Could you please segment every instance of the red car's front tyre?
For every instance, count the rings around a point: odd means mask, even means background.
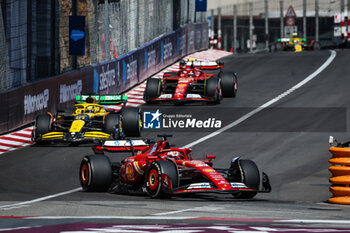
[[[170,198],[172,194],[174,188],[178,187],[178,172],[176,166],[172,161],[155,161],[151,163],[147,170],[145,178],[146,185],[146,189],[149,196],[153,198]]]

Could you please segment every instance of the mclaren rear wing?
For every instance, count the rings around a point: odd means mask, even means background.
[[[96,101],[96,103],[103,105],[116,105],[128,103],[127,102],[128,97],[125,95],[77,95],[75,101],[77,103],[85,103],[87,98],[89,97],[93,97]]]

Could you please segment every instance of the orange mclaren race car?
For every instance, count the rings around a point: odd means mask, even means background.
[[[73,109],[58,110],[56,116],[50,113],[43,115],[39,115],[36,119],[32,135],[32,141],[37,143],[50,142],[63,142],[76,143],[86,141],[100,140],[117,139],[124,138],[125,136],[132,137],[136,137],[140,136],[140,132],[142,125],[140,115],[140,108],[135,108],[125,107],[125,103],[127,102],[127,95],[80,95],[76,97],[76,103]],[[124,104],[121,110],[117,112],[113,110],[106,110],[104,105],[117,105],[120,104]]]

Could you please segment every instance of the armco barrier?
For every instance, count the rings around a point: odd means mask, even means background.
[[[75,95],[86,93],[111,94],[120,93],[143,81],[148,77],[184,56],[191,53],[208,48],[208,27],[207,23],[199,23],[188,25],[154,40],[140,48],[113,60],[83,68],[41,81],[4,93],[0,93],[0,104],[1,108],[0,121],[0,134],[30,123],[34,120],[37,115],[49,112],[56,112],[57,109],[72,106],[74,102]]]
[[[332,146],[329,150],[333,156],[329,161],[332,165],[329,170],[332,174],[332,176],[329,180],[332,184],[329,190],[334,196],[328,200],[330,203],[339,204],[350,204],[350,147],[336,147]]]

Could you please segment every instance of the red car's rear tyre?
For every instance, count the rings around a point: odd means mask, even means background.
[[[236,95],[238,85],[237,76],[233,73],[231,73],[225,72],[220,75],[221,80],[222,92],[222,93],[224,97],[235,97]]]
[[[213,103],[217,103],[218,104],[221,102],[222,98],[222,91],[220,79],[214,77],[209,79],[208,78],[206,85],[206,96],[213,99]]]

